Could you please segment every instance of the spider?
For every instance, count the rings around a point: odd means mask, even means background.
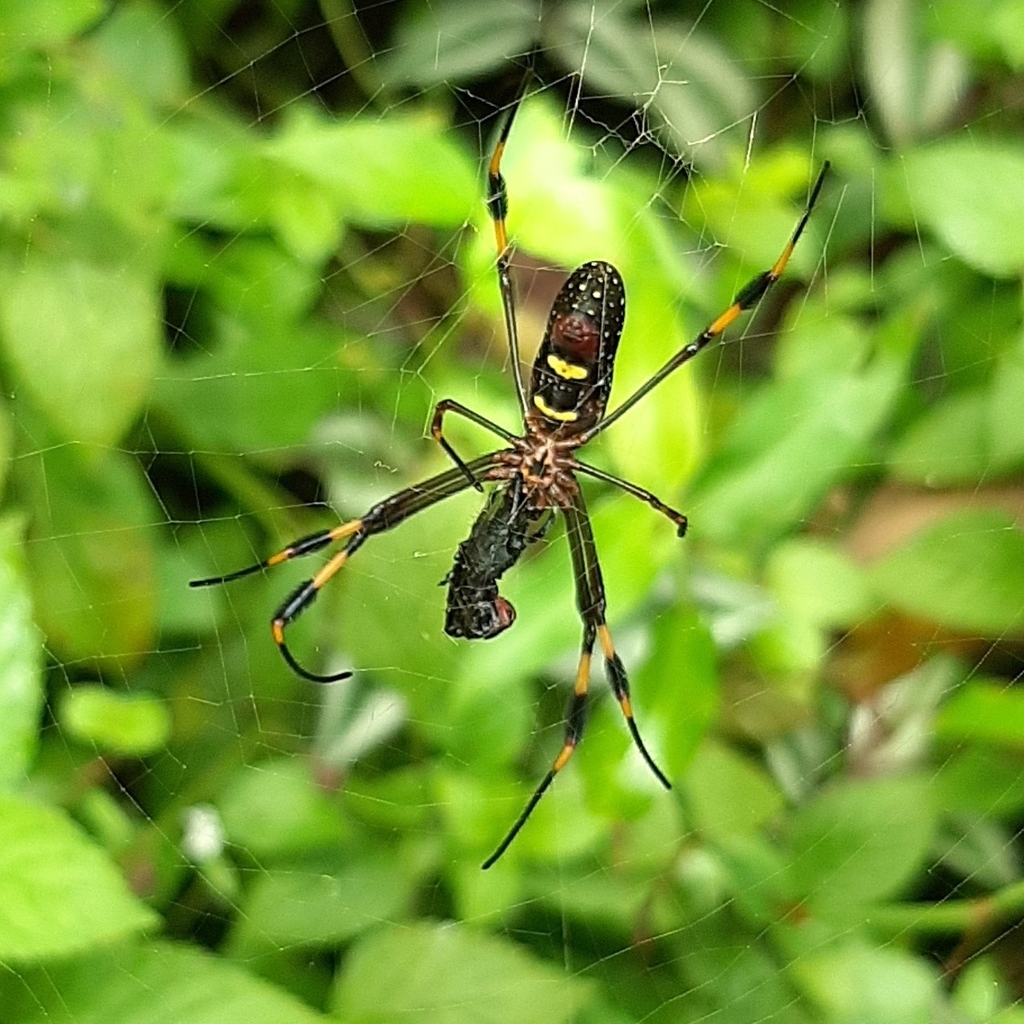
[[[524,425],[519,436],[456,401],[445,399],[436,405],[430,433],[455,464],[455,468],[400,491],[374,505],[363,516],[297,540],[261,562],[225,575],[190,582],[196,588],[222,584],[315,552],[344,539],[346,545],[292,592],[271,618],[272,637],[289,667],[304,679],[325,684],[351,676],[349,671],[322,676],[301,666],[285,643],[285,631],[369,538],[472,486],[482,492],[485,481],[497,485],[460,548],[449,576],[445,631],[452,637],[491,638],[513,624],[515,608],[498,593],[498,579],[546,529],[557,511],[565,520],[583,632],[580,659],[566,712],[563,746],[513,825],[481,867],[488,869],[504,854],[581,740],[585,724],[591,660],[596,640],[600,642],[609,683],[639,754],[666,790],[672,785],[647,750],[634,719],[627,674],[607,626],[605,590],[592,529],[578,478],[580,474],[619,488],[669,518],[682,538],[688,519],[645,489],[579,460],[575,453],[625,414],[676,369],[691,359],[746,311],[756,305],[783,272],[808,221],[830,166],[824,162],[798,223],[776,262],[741,289],[730,306],[613,411],[606,414],[617,347],[625,321],[625,291],[619,272],[607,262],[592,261],[573,270],[554,301],[527,388],[520,363],[514,293],[510,276],[510,252],[505,223],[509,200],[500,164],[525,87],[505,117],[488,169],[487,208],[494,227],[498,255],[496,265],[513,378]],[[445,437],[442,424],[447,413],[458,414],[501,438],[507,446],[466,463]]]

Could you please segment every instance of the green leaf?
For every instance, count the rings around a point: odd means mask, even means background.
[[[608,6],[596,18],[590,4],[567,4],[559,8],[551,21],[547,49],[569,73],[581,73],[592,91],[623,97],[645,96],[647,111],[659,127],[662,138],[701,167],[723,167],[729,150],[729,126],[733,126],[731,144],[738,151],[743,135],[740,125],[757,101],[739,64],[714,36],[695,25],[680,26],[663,19],[651,24],[628,16],[628,8]]]
[[[176,121],[168,127],[166,135],[169,150],[168,161],[176,172],[163,199],[169,213],[177,220],[241,233],[257,231],[270,225],[270,199],[281,180],[261,149],[262,139],[246,132],[239,122],[214,110],[202,119]],[[231,256],[231,247],[216,254]],[[215,264],[211,269],[215,276],[218,268]]]
[[[315,184],[293,179],[282,187],[271,191],[268,215],[284,246],[301,260],[317,266],[325,261],[338,246],[341,234],[337,204]]]
[[[121,938],[155,924],[156,916],[130,893],[121,875],[100,849],[92,844],[62,813],[15,796],[0,794],[0,957],[6,961],[23,961],[72,955]]]
[[[499,863],[502,868],[518,863],[563,862],[581,858],[607,839],[610,823],[607,816],[601,816],[602,806],[593,811],[585,798],[583,761],[595,753],[593,743],[583,743],[581,752],[559,776],[532,813],[528,823]],[[528,775],[518,774],[517,781],[494,782],[480,777],[474,770],[447,770],[439,772],[433,802],[444,808],[448,833],[477,869],[484,857],[492,852],[523,808],[550,762],[543,755],[530,763],[537,767]],[[544,752],[553,759],[564,727],[559,723],[550,730],[551,742]],[[650,792],[660,789],[643,764],[635,767],[645,774],[644,782]]]
[[[841,780],[796,811],[789,823],[793,887],[818,911],[827,912],[886,899],[899,894],[923,866],[933,839],[937,821],[933,794],[928,778],[911,777]]]
[[[719,245],[728,246],[730,263],[711,278],[702,266],[698,271],[707,281],[703,290],[720,289],[717,295],[701,297],[703,304],[714,299],[717,309],[705,308],[706,315],[720,313],[751,278],[774,263],[793,231],[819,168],[810,163],[806,153],[794,148],[783,148],[764,155],[749,166],[737,167],[727,176],[698,177],[688,185],[681,208],[683,222],[700,225],[702,236],[710,236]],[[814,241],[821,236],[821,210],[814,214],[786,269],[786,278],[809,277],[819,261],[822,246]],[[822,323],[822,300],[832,312],[831,297],[815,299],[813,293],[809,295],[812,330],[818,334],[832,327]],[[830,363],[836,358],[830,343],[825,354],[819,341],[815,368],[820,371],[823,360]],[[798,305],[801,321],[805,300]],[[831,189],[831,179],[826,179],[825,190]]]
[[[744,404],[741,413],[729,430],[724,445],[693,484],[691,527],[721,542],[744,546],[761,543],[809,516],[827,488],[845,473],[887,418],[899,396],[910,358],[924,325],[922,309],[913,305],[896,310],[875,333],[875,355],[859,373],[809,370],[804,376],[784,378],[765,386]]]
[[[661,19],[652,26],[641,20],[633,22],[631,37],[625,39],[611,18],[601,18],[597,23],[604,28],[608,40],[634,49],[632,61],[647,61],[646,74],[658,73],[650,104],[662,140],[671,144],[676,152],[692,156],[696,165],[711,168],[726,155],[736,155],[743,135],[742,123],[758,102],[757,93],[742,63],[712,34],[704,31],[699,24],[676,24]],[[588,59],[582,64],[585,74],[591,70],[593,64]],[[624,95],[636,95],[628,91]]]
[[[805,953],[795,960],[789,972],[812,1000],[825,1012],[824,1020],[838,1024],[928,1024],[935,1019],[935,1009],[939,1002],[940,990],[938,976],[919,958],[896,948],[875,948],[862,943],[846,942],[837,948],[822,952]]]
[[[914,216],[919,223],[931,229],[950,250],[975,269],[993,276],[1015,276],[1024,271],[1024,148],[1003,142],[989,142],[972,138],[938,143],[907,154],[900,160],[899,173],[905,182]]]
[[[449,730],[448,702],[453,695],[444,688],[444,681],[452,678],[463,647],[453,642],[443,634],[446,589],[438,585],[450,569],[455,549],[466,534],[479,502],[477,492],[470,490],[416,516],[414,520],[372,539],[345,569],[336,592],[337,636],[358,666],[373,671],[378,682],[401,693],[409,703],[409,716],[415,727],[445,745]],[[457,695],[462,701],[472,697],[463,691]]]
[[[863,51],[867,86],[889,136],[895,143],[904,145],[935,130],[954,110],[967,83],[965,62],[958,52],[949,47],[930,44],[924,33],[926,18],[920,7],[911,0],[869,0],[864,16],[864,40]]]
[[[692,476],[704,453],[705,440],[700,397],[695,376],[687,367],[663,382],[597,443],[598,450],[606,449],[615,463],[603,467],[638,482],[659,495],[675,495]],[[622,274],[628,274],[629,314],[618,355],[611,404],[612,408],[643,384],[656,369],[692,339],[681,318],[664,315],[678,300],[677,284],[649,268],[649,257],[645,252],[644,259],[621,261]],[[657,518],[651,509],[636,509],[651,521]],[[646,327],[659,323],[656,340]]]
[[[863,570],[836,545],[813,538],[801,537],[782,542],[772,550],[765,572],[767,582],[780,604],[805,622],[828,628],[841,628],[850,626],[871,612],[874,604]]]
[[[788,975],[780,969],[778,955],[771,950],[771,943],[760,941],[764,934],[763,926],[754,932],[737,923],[731,914],[712,913],[699,915],[678,932],[664,938],[673,945],[675,967],[681,977],[665,995],[662,1003],[650,1017],[657,1020],[665,1003],[673,1004],[666,1020],[672,1020],[677,1001],[686,1007],[690,1021],[719,1019],[735,1024],[769,1020],[776,1024],[807,1024],[808,1018]],[[699,998],[680,1000],[675,993],[681,988]]]
[[[154,3],[136,2],[129,5],[118,5],[88,41],[93,51],[106,65],[110,72],[120,78],[131,95],[140,96],[155,104],[177,104],[187,102],[189,90],[188,59],[183,41],[176,30],[177,23]]]
[[[721,899],[733,898],[747,920],[765,923],[777,921],[779,905],[793,906],[800,898],[793,890],[787,873],[788,855],[777,843],[768,837],[766,829],[759,832],[737,832],[720,836],[713,847],[702,847],[707,852],[714,851],[714,865],[723,878],[715,880],[721,888]]]
[[[43,704],[42,651],[41,639],[33,622],[31,600],[21,544],[23,525],[21,518],[9,516],[0,520],[0,606],[3,610],[0,620],[0,723],[0,786],[5,787],[23,782],[35,757],[41,709]]]
[[[160,315],[156,282],[141,264],[107,265],[48,255],[30,248],[16,266],[8,260],[0,272],[0,341],[18,379],[61,437],[109,446],[120,438],[144,405],[161,358]]]
[[[201,450],[231,454],[272,452],[312,443],[316,424],[337,407],[347,392],[346,376],[339,365],[339,343],[345,336],[289,323],[268,312],[262,318],[219,315],[211,329],[212,351],[174,364],[155,386],[155,401],[174,416],[182,429]]]
[[[936,735],[954,741],[1001,743],[1024,747],[1024,693],[1012,687],[998,682],[975,678],[961,685],[941,709],[935,725]]]
[[[372,1021],[376,1024],[407,1022],[414,1016],[418,1024],[451,1024],[459,1020],[485,1020],[491,1024],[559,1024],[570,1021],[591,999],[589,983],[535,958],[518,944],[459,926],[421,923],[408,926],[386,925],[355,944],[345,959],[331,1003],[333,1011],[346,1021]]]
[[[944,809],[994,819],[1015,822],[1024,808],[1024,793],[1017,784],[1021,769],[1020,757],[1004,748],[981,745],[959,746],[956,753],[941,763],[935,778],[936,798]]]
[[[754,762],[711,740],[706,740],[698,750],[687,772],[684,787],[697,828],[706,835],[725,840],[737,835],[755,832],[780,812],[783,806],[783,797],[771,778]]]
[[[286,857],[309,850],[337,846],[343,837],[343,824],[333,801],[316,784],[307,765],[299,761],[281,759],[243,767],[227,782],[217,800],[227,835],[232,842],[245,848],[250,854],[263,860]]]
[[[750,640],[749,651],[756,674],[787,681],[787,695],[795,702],[808,702],[810,682],[827,655],[828,643],[824,628],[785,607],[778,609],[771,622],[755,637]],[[777,693],[767,697],[775,706],[774,710],[761,706],[762,688],[755,685],[755,693],[749,694],[743,703],[747,708],[741,714],[755,734],[767,736],[778,730],[780,724],[786,721],[787,710],[790,722],[796,709],[791,705],[787,709]]]
[[[12,467],[12,458],[15,446],[14,439],[14,419],[10,405],[4,398],[0,397],[0,493],[1,495],[9,472]]]
[[[123,693],[98,685],[80,685],[73,688],[67,695],[60,709],[59,723],[70,736],[81,742],[95,745],[99,750],[117,755],[142,756],[158,752],[167,743],[171,730],[171,721],[169,712],[162,702],[152,696],[140,693]]]
[[[492,671],[482,675],[460,671],[451,685],[450,699],[446,703],[447,725],[443,742],[445,754],[461,764],[473,765],[476,770],[485,771],[492,766],[506,766],[517,758],[537,727],[537,711],[535,695],[531,687],[516,684],[505,679],[495,681]],[[496,693],[496,682],[500,689],[500,698]],[[503,667],[503,659],[494,663]]]
[[[103,0],[6,0],[0,8],[0,54],[9,56],[18,50],[56,45],[65,42],[88,27],[102,15],[108,6]]]
[[[289,118],[280,136],[269,145],[269,155],[291,171],[299,171],[329,190],[341,204],[346,220],[371,228],[397,227],[403,230],[409,221],[440,227],[460,227],[471,217],[482,192],[473,162],[454,141],[454,137],[426,119],[392,117],[384,120],[354,119],[344,123],[323,119],[304,108]]]
[[[71,276],[83,262],[93,273],[116,279],[105,283],[71,281],[85,294],[69,296],[79,302],[86,298],[89,314],[125,320],[133,316],[138,281],[145,292],[156,293],[156,266],[161,254],[167,196],[175,172],[165,130],[127,87],[101,66],[82,58],[79,77],[69,74],[77,65],[69,59],[45,77],[46,99],[30,90],[11,114],[13,129],[4,144],[20,237],[31,242],[9,248],[10,272],[17,277],[27,252],[51,264],[71,266],[71,271],[58,270],[58,278]],[[110,295],[122,280],[127,284],[126,297],[131,303],[122,313]],[[73,305],[64,316],[86,332],[94,325],[75,322]],[[45,239],[37,230],[40,217],[49,227]]]
[[[95,660],[106,657],[126,657],[129,661],[154,648],[156,607],[155,564],[153,537],[156,523],[164,517],[153,506],[151,493],[136,465],[126,455],[110,450],[98,453],[67,445],[48,448],[21,460],[18,471],[26,496],[31,496],[34,516],[28,553],[38,617],[53,655],[70,661]]]
[[[953,998],[954,1005],[969,1021],[982,1023],[997,1020],[1002,1024],[1013,1024],[1008,1017],[996,1017],[999,1011],[1015,1004],[1016,996],[1010,984],[1000,970],[994,957],[973,957],[958,980]]]
[[[430,780],[421,763],[385,773],[354,773],[345,784],[343,810],[345,814],[385,832],[409,831],[418,832],[427,828],[433,819],[434,805],[429,789]]]
[[[392,855],[380,851],[347,865],[336,873],[274,870],[262,873],[247,895],[232,944],[242,943],[245,949],[279,946],[337,944],[385,921],[401,918],[407,911],[415,880],[406,867]]]
[[[208,953],[166,942],[135,948],[123,947],[24,975],[25,990],[16,1018],[19,1024],[173,1024],[241,1024],[327,1024],[329,1018],[314,1011],[296,997]]]
[[[987,389],[974,389],[951,395],[917,419],[894,446],[889,456],[889,466],[894,476],[902,481],[936,487],[981,481],[990,474],[992,461],[989,451],[988,424],[989,398]]]
[[[829,486],[840,478],[872,433],[881,423],[897,393],[897,381],[884,372],[857,376],[813,377],[785,380],[766,388],[745,403],[740,418],[729,432],[724,449],[711,461],[694,483],[691,529],[721,542],[753,544],[779,533],[808,516]]]
[[[788,308],[786,319],[778,331],[775,358],[775,373],[780,378],[810,376],[827,371],[838,373],[857,373],[870,353],[872,340],[869,324],[859,316],[833,307],[833,287],[843,288],[844,278],[836,285],[833,277],[826,292],[814,292]],[[854,275],[849,274],[844,282],[849,286]],[[828,345],[822,345],[822,338],[827,335]]]
[[[422,88],[479,77],[495,70],[507,71],[510,55],[526,53],[534,40],[539,14],[537,0],[476,0],[471,5],[458,0],[436,0],[428,5],[408,8],[404,11],[394,41],[384,56],[382,74],[390,83],[414,85]]]
[[[196,318],[204,333],[212,328],[218,341],[222,329],[225,338],[231,339],[231,327],[222,327],[222,321],[237,322],[260,336],[288,325],[302,326],[303,331],[283,342],[286,346],[307,344],[306,338],[321,338],[321,359],[331,348],[318,333],[319,323],[305,319],[321,293],[322,281],[319,272],[288,253],[272,239],[264,236],[243,236],[235,239],[227,249],[206,245],[196,233],[183,231],[175,238],[170,257],[169,278],[188,293],[188,320]],[[330,339],[334,347],[350,337],[332,325]],[[293,371],[307,365],[301,355],[289,365]]]
[[[634,706],[643,717],[642,726],[652,752],[664,751],[664,768],[670,777],[678,777],[687,769],[699,745],[716,718],[719,702],[716,649],[710,633],[693,609],[677,605],[658,616],[653,623],[651,654],[631,681]],[[644,712],[644,708],[653,710],[653,715]]]
[[[986,636],[999,636],[1024,630],[1024,535],[1010,516],[992,509],[957,512],[915,534],[909,541],[870,568],[869,577],[876,592],[894,607],[953,629]]]
[[[1024,418],[1019,414],[1024,405],[1024,345],[1017,345],[1001,354],[996,364],[986,419],[990,437],[992,463],[997,469],[1016,467],[1024,463]]]
[[[1017,71],[1024,65],[1024,8],[1015,0],[976,0],[970,5],[965,5],[959,0],[936,0],[929,12],[930,29],[935,36],[946,40],[986,62],[1002,59]]]
[[[851,26],[854,13],[851,9],[839,6],[823,6],[815,0],[795,0],[787,6],[787,17],[774,24],[771,31],[780,33],[785,42],[780,42],[786,52],[792,54],[803,75],[822,83],[834,81],[836,76],[844,74],[849,65]]]
[[[948,812],[944,814],[937,842],[938,859],[943,867],[957,877],[966,880],[986,891],[995,891],[1019,881],[1020,871],[1013,847],[1012,831],[1002,824],[981,816]]]
[[[992,11],[990,25],[992,36],[999,45],[1006,60],[1015,70],[1020,70],[1024,65],[1024,8],[1014,0],[999,0]],[[988,22],[988,18],[982,20]]]

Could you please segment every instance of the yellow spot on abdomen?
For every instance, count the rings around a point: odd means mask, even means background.
[[[586,367],[571,363],[552,353],[547,356],[548,365],[561,377],[568,380],[585,380],[588,375],[588,371]]]
[[[533,400],[536,407],[547,417],[551,419],[563,422],[572,422],[578,419],[578,413],[573,410],[561,411],[553,409],[547,404],[541,395],[534,395]]]

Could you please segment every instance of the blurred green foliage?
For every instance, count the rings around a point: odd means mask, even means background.
[[[1024,148],[1019,135],[1024,4],[1015,0],[759,5],[432,0],[354,11],[341,2],[9,0],[0,7],[0,594],[0,957],[3,1024],[37,1021],[474,1021],[972,1022],[1024,1020],[1018,1000],[1024,700],[1015,687],[1024,636],[1024,334]],[[512,428],[516,422],[481,174],[498,114],[535,46],[538,80],[515,125],[506,157],[524,346],[540,335],[552,280],[585,259],[610,259],[623,273],[630,303],[614,391],[620,400],[725,307],[745,280],[777,259],[822,160],[835,168],[781,286],[723,342],[652,394],[590,454],[690,514],[688,539],[629,497],[588,489],[616,638],[632,674],[637,720],[677,788],[665,795],[641,765],[611,701],[595,700],[586,740],[503,861],[478,870],[557,751],[580,631],[567,552],[557,529],[506,581],[519,621],[492,643],[452,643],[443,634],[443,578],[480,502],[467,493],[368,543],[294,630],[294,648],[314,668],[356,667],[353,681],[318,689],[287,672],[266,623],[305,570],[292,564],[216,591],[189,591],[187,581],[243,566],[446,465],[425,431],[437,399],[455,397]],[[476,428],[450,423],[458,450],[483,451]]]

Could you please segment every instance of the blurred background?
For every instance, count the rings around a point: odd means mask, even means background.
[[[1021,825],[1024,821],[1024,697],[1015,690],[1024,651],[1024,346],[1020,299],[1024,258],[1024,0],[623,2],[254,0],[8,0],[0,10],[0,594],[0,1004],[4,1021],[439,1021],[539,1023],[1023,1021]],[[594,464],[637,483],[690,516],[686,539],[646,505],[592,481],[584,483],[603,567],[610,624],[631,677],[637,722],[675,788],[663,792],[636,754],[596,658],[586,739],[501,862],[479,870],[559,751],[581,636],[567,546],[559,524],[501,582],[518,622],[495,641],[456,642],[443,635],[446,573],[482,502],[471,490],[368,542],[288,634],[293,652],[315,672],[355,671],[349,681],[320,688],[288,671],[267,624],[320,555],[206,591],[187,583],[248,565],[449,465],[428,434],[433,405],[449,397],[519,431],[484,192],[496,132],[530,64],[534,74],[504,158],[523,359],[532,360],[553,296],[571,268],[593,258],[616,264],[628,294],[612,407],[728,306],[738,289],[779,257],[825,159],[833,168],[784,278],[762,304],[586,451]],[[452,418],[449,437],[466,457],[491,450],[494,438]]]

